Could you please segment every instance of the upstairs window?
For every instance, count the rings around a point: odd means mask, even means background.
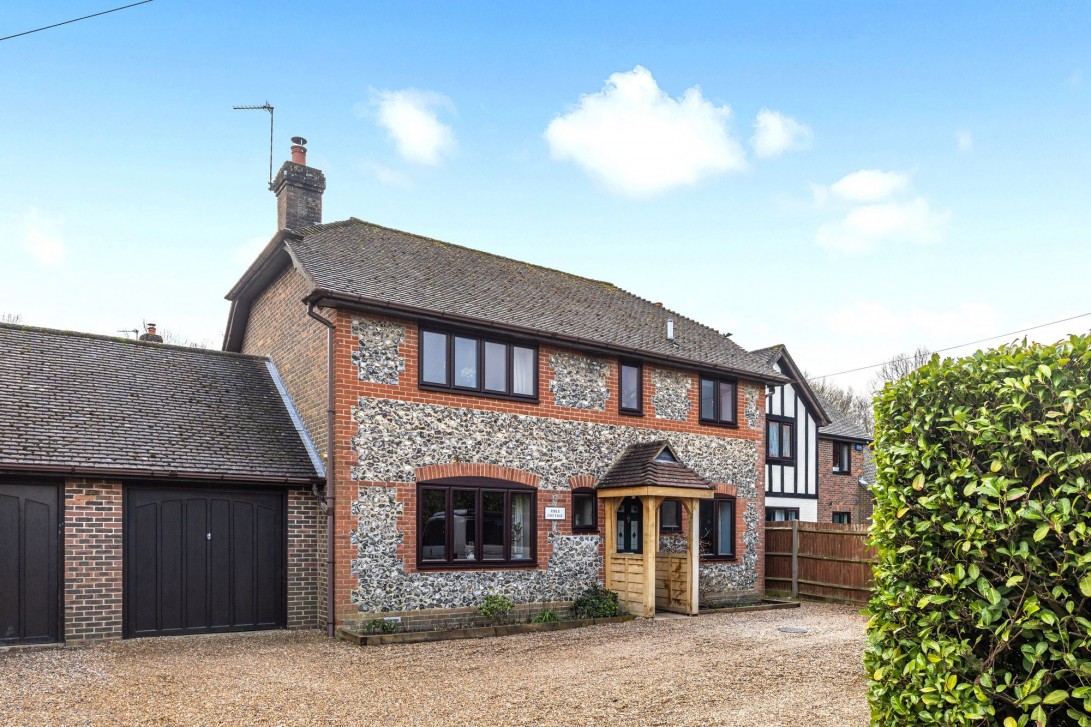
[[[836,442],[833,443],[833,453],[832,472],[842,474],[851,474],[851,444],[844,442]]]
[[[700,420],[705,423],[710,423],[732,425],[736,424],[736,381],[714,377],[701,376],[700,381]]]
[[[636,414],[642,413],[642,365],[638,363],[619,362],[619,411],[623,413]]]
[[[533,399],[537,399],[537,348],[508,342],[488,340],[473,336],[422,329],[420,336],[420,385],[426,388],[447,390],[467,393]]]
[[[774,463],[791,463],[794,459],[794,424],[791,420],[775,418],[770,416],[767,422],[767,461]]]

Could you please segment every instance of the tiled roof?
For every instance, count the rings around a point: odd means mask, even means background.
[[[263,358],[46,329],[0,324],[0,470],[33,467],[188,474],[211,477],[308,480],[319,476],[321,466],[299,428],[269,362]]]
[[[753,350],[751,354],[764,360],[771,365],[785,348],[783,344],[777,344],[772,346]]]
[[[819,428],[819,436],[834,438],[840,437],[868,441],[873,439],[862,426],[854,421],[826,398],[815,392],[816,397],[831,420],[831,424]]]
[[[604,489],[639,486],[671,487],[712,489],[712,484],[695,473],[679,461],[673,462],[660,462],[655,460],[665,448],[674,456],[667,441],[660,440],[630,445],[617,459],[595,486],[599,489]]]
[[[720,368],[775,382],[783,379],[762,358],[753,356],[725,335],[610,284],[353,219],[305,228],[299,232],[303,239],[288,239],[286,245],[316,289],[376,304],[426,312],[550,336],[572,339]],[[667,339],[667,318],[674,320],[674,343]]]

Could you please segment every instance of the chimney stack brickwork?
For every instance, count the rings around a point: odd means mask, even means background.
[[[322,196],[326,187],[326,181],[323,171],[306,166],[306,150],[303,144],[305,140],[300,137],[293,137],[292,160],[284,163],[271,184],[271,188],[277,198],[278,230],[284,229],[295,230],[312,225],[321,224],[322,218]]]

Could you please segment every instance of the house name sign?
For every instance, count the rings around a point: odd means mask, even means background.
[[[545,509],[545,520],[564,520],[566,516],[566,507],[557,507],[547,506]]]

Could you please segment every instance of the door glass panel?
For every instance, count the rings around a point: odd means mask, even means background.
[[[531,396],[535,395],[534,384],[535,349],[513,346],[513,375],[512,379],[513,393],[518,395]]]
[[[718,544],[717,554],[724,556],[733,555],[734,508],[734,504],[732,501],[723,500],[715,502],[718,512]]]
[[[454,385],[458,387],[472,388],[476,389],[478,385],[477,358],[477,339],[454,337],[454,370],[455,378]]]
[[[476,559],[476,491],[454,490],[452,494],[452,518],[454,559],[464,561],[471,561]]]
[[[482,560],[504,560],[504,492],[486,491],[482,495]]]
[[[421,560],[446,560],[446,535],[447,531],[446,508],[446,490],[429,490],[422,490],[420,509],[421,517],[421,541],[422,545]]]
[[[493,342],[485,342],[484,346],[485,356],[485,388],[490,391],[507,392],[507,345]]]
[[[531,531],[533,520],[531,510],[531,493],[511,492],[510,497],[510,524],[511,560],[529,560],[532,556],[531,546],[533,533]]]
[[[428,383],[447,385],[448,381],[447,372],[447,335],[426,331],[422,333],[421,352],[422,380]]]

